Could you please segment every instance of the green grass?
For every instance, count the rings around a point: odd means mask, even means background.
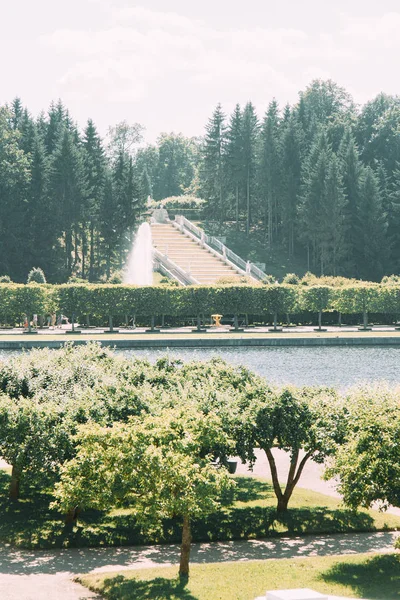
[[[400,599],[400,555],[381,555],[361,554],[355,556],[315,557],[300,559],[289,559],[226,563],[216,563],[192,566],[187,586],[181,585],[176,578],[177,567],[169,567],[123,571],[118,573],[104,573],[82,576],[78,579],[82,584],[112,600],[129,600],[133,598],[144,600],[252,600],[256,597],[265,595],[266,590],[307,587],[323,593],[354,598],[368,598],[372,600],[391,600]]]
[[[334,498],[299,488],[294,493],[289,510],[286,514],[278,516],[275,509],[275,497],[270,483],[265,480],[248,477],[236,477],[237,485],[232,497],[224,499],[224,505],[219,512],[203,520],[193,522],[193,541],[236,540],[307,534],[400,529],[400,517],[375,511],[354,512],[345,508]],[[9,502],[7,494],[10,474],[0,470],[0,542],[7,543],[23,548],[37,548],[136,545],[158,543],[172,543],[180,541],[180,523],[174,520],[166,521],[160,533],[149,532],[143,533],[138,529],[131,510],[127,508],[103,512],[90,510],[82,513],[77,526],[72,529],[65,529],[62,515],[48,508],[51,498],[47,493],[35,494],[29,489],[22,490],[22,499],[16,503]]]

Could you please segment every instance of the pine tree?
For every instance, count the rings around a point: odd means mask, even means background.
[[[321,223],[320,237],[321,255],[321,273],[331,274],[335,276],[338,275],[341,269],[343,259],[346,255],[346,232],[347,226],[345,217],[347,200],[344,191],[343,184],[340,172],[341,166],[339,159],[333,154],[330,159],[326,175],[324,201]]]
[[[206,199],[209,217],[217,221],[221,225],[225,219],[226,211],[225,165],[225,149],[226,141],[225,118],[221,105],[218,104],[206,127],[206,132],[202,155],[202,163],[200,173],[200,178],[201,194]]]
[[[358,215],[358,221],[357,242],[359,261],[357,267],[357,276],[363,279],[380,281],[384,274],[389,254],[389,247],[387,235],[387,219],[382,207],[382,199],[380,193],[378,179],[370,167],[366,167],[361,189],[360,209]]]
[[[54,152],[51,164],[49,188],[53,198],[57,198],[57,216],[64,236],[65,256],[64,268],[67,276],[71,275],[73,267],[78,265],[78,237],[86,191],[86,182],[82,155],[81,151],[74,143],[71,132],[64,128],[60,141]],[[74,259],[71,255],[74,249]]]
[[[260,138],[261,147],[260,154],[260,173],[259,177],[260,183],[260,189],[262,196],[262,214],[268,247],[272,248],[277,237],[278,225],[278,198],[281,179],[280,177],[281,169],[281,165],[279,131],[279,115],[277,102],[274,99],[269,106],[263,122]]]
[[[37,264],[41,265],[52,281],[59,280],[57,260],[59,253],[58,237],[61,233],[61,227],[56,217],[57,213],[56,198],[49,195],[49,162],[46,156],[43,142],[36,132],[32,151],[30,167],[31,176],[27,196],[28,225],[29,235],[28,240],[29,248],[26,259],[25,266],[30,268]]]
[[[227,188],[229,193],[233,194],[234,200],[234,210],[236,226],[236,230],[239,231],[239,219],[241,204],[241,196],[243,192],[243,184],[244,174],[243,170],[244,164],[243,131],[242,112],[239,104],[237,104],[231,116],[228,128],[226,134],[226,166]]]
[[[350,129],[346,129],[340,145],[338,155],[341,162],[341,168],[344,190],[347,199],[346,212],[345,216],[347,224],[346,239],[345,241],[347,249],[347,264],[345,267],[345,273],[350,274],[355,272],[356,266],[359,261],[357,254],[357,246],[356,242],[357,238],[359,213],[361,200],[361,189],[364,176],[364,168],[360,160],[359,155],[358,148]]]
[[[246,234],[249,235],[252,218],[252,213],[255,207],[256,168],[257,164],[257,148],[259,128],[258,118],[253,104],[250,102],[246,104],[243,113],[243,124],[242,128],[243,132],[242,136],[243,142],[243,158],[246,205]]]
[[[308,264],[308,271],[311,267],[318,268],[323,273],[323,256],[321,252],[321,241],[323,240],[324,212],[324,207],[326,204],[326,183],[329,164],[332,157],[332,152],[327,140],[326,133],[322,130],[317,137],[304,164],[302,175],[302,194],[299,206],[300,228],[300,238],[305,244],[307,248]]]
[[[15,281],[21,281],[25,277],[24,268],[24,256],[26,252],[27,237],[26,200],[27,189],[29,182],[29,159],[19,147],[20,133],[13,128],[11,112],[6,107],[0,108],[0,271],[10,276]]]
[[[82,240],[82,277],[86,277],[87,226],[89,230],[89,281],[93,281],[95,274],[95,260],[96,230],[99,226],[99,216],[105,184],[106,161],[102,142],[93,122],[90,118],[84,131],[83,148],[83,159],[87,193],[85,205],[85,209],[83,213]]]
[[[284,239],[287,245],[289,256],[293,256],[297,233],[296,231],[298,207],[301,194],[301,176],[303,156],[304,140],[304,133],[300,124],[296,117],[292,115],[283,131],[282,140],[282,157],[281,180],[282,226]]]

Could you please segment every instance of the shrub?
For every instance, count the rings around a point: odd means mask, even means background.
[[[29,273],[28,276],[27,282],[28,284],[33,283],[44,284],[48,283],[46,281],[45,275],[42,269],[37,267],[33,267]]]
[[[296,274],[292,273],[287,273],[283,279],[282,283],[292,285],[298,285],[300,281],[299,277]]]
[[[0,277],[0,283],[12,283],[12,282],[11,278],[7,275],[3,275],[1,276]]]
[[[110,277],[108,281],[108,283],[113,284],[122,284],[123,282],[123,275],[122,271],[115,271]]]

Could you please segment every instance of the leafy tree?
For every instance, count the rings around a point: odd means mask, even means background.
[[[116,160],[120,154],[126,155],[132,157],[134,154],[138,144],[143,140],[144,127],[140,123],[135,123],[131,125],[126,121],[123,121],[112,127],[109,127],[107,135],[107,152],[112,161]]]
[[[271,472],[274,491],[277,498],[277,512],[286,511],[294,489],[300,479],[304,467],[309,459],[322,464],[326,457],[332,455],[345,433],[345,414],[340,400],[332,389],[303,389],[285,388],[279,391],[269,390],[264,384],[258,389],[253,389],[251,401],[243,412],[236,427],[234,436],[237,443],[239,456],[244,460],[254,461],[253,448],[258,447],[265,452]],[[284,487],[282,486],[273,452],[274,447],[290,453],[290,467]]]
[[[325,311],[330,309],[332,304],[333,290],[327,286],[314,286],[310,287],[306,287],[302,290],[301,299],[301,303],[303,308],[312,312],[318,312],[318,327],[321,331],[322,323],[322,313]]]
[[[380,502],[385,509],[389,505],[400,506],[400,412],[397,392],[381,386],[362,388],[346,399],[349,414],[346,441],[339,446],[327,472],[326,477],[339,477],[338,489],[344,499],[345,503],[355,509],[360,506],[369,507],[375,502]]]
[[[211,415],[201,415],[193,411],[183,411],[179,410],[166,412],[160,417],[148,416],[138,419],[132,419],[125,425],[114,424],[112,428],[105,429],[92,427],[80,430],[78,454],[62,468],[61,481],[56,487],[57,506],[68,512],[74,507],[104,509],[129,503],[134,508],[137,521],[145,527],[160,527],[163,519],[174,516],[182,519],[182,537],[179,576],[184,579],[188,578],[191,540],[190,520],[218,511],[221,494],[233,486],[224,468],[217,469],[211,465],[211,457],[206,453],[211,441],[220,438],[226,439],[218,419]]]

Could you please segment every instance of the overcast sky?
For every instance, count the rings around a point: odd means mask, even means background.
[[[331,2],[323,0],[114,0],[18,0],[13,3],[1,0],[0,39],[0,104],[8,102],[18,95],[35,115],[54,99],[61,98],[81,127],[91,116],[103,134],[111,124],[124,120],[142,123],[146,128],[146,138],[152,142],[162,130],[180,132],[186,135],[201,135],[207,118],[219,101],[229,113],[236,102],[244,103],[251,99],[261,115],[273,96],[282,104],[295,102],[299,91],[315,77],[331,78],[350,91],[356,102],[363,103],[381,91],[399,94],[400,0],[338,0]]]

